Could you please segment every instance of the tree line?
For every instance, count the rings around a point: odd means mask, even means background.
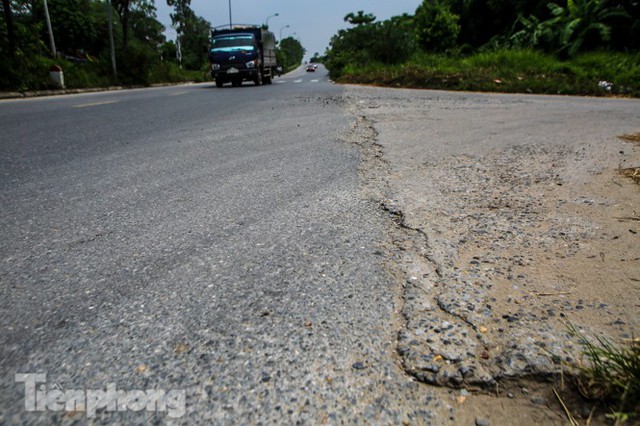
[[[0,90],[46,89],[48,68],[55,63],[62,66],[67,84],[73,87],[103,86],[113,84],[145,84],[207,78],[211,23],[196,14],[191,7],[191,0],[166,0],[168,6],[172,7],[171,22],[177,33],[176,41],[167,40],[164,34],[166,27],[157,20],[157,11],[154,0],[2,0],[2,12],[0,16]],[[280,58],[286,63],[295,59],[297,40],[293,40],[283,52],[279,52]],[[109,22],[110,11],[112,16],[113,60],[111,54]],[[51,32],[47,26],[46,12],[50,16]],[[55,51],[50,42],[51,33],[54,41]]]
[[[424,0],[418,7],[413,15],[406,14],[383,21],[377,21],[374,15],[363,11],[347,14],[344,19],[353,27],[338,32],[332,39],[324,59],[333,76],[338,76],[346,66],[376,62],[387,64],[401,64],[417,52],[440,52],[456,55],[467,55],[483,50],[510,49],[535,49],[565,59],[586,51],[607,50],[627,52],[640,50],[640,0],[564,0],[553,2],[546,0]]]

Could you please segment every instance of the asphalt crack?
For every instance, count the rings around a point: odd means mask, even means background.
[[[362,112],[366,105],[351,104],[349,110],[355,119],[346,141],[359,146],[363,159],[362,174],[365,195],[379,206],[395,225],[389,232],[392,246],[387,249],[390,261],[385,266],[401,285],[398,305],[400,317],[396,319],[397,339],[396,349],[405,373],[424,383],[446,387],[493,390],[502,380],[546,380],[560,373],[557,353],[567,360],[574,356],[570,346],[566,351],[564,336],[556,336],[543,326],[537,326],[537,318],[516,312],[504,315],[500,320],[514,336],[514,343],[505,345],[506,329],[498,328],[494,312],[490,312],[492,302],[487,289],[492,285],[490,279],[479,274],[475,282],[458,275],[457,259],[443,247],[447,246],[440,240],[433,246],[431,238],[445,238],[436,232],[432,236],[420,227],[409,224],[401,205],[394,198],[390,182],[391,166],[384,157],[384,148],[378,141],[379,134],[375,127],[375,121]],[[475,258],[470,262],[479,266],[492,263],[491,259]],[[452,167],[464,175],[468,168],[456,163]],[[513,258],[514,262],[526,265],[527,259]],[[534,210],[537,206],[525,205],[525,213]],[[473,180],[465,175],[463,179]]]
[[[443,302],[434,297],[434,289],[443,278],[442,266],[430,249],[428,234],[421,229],[410,226],[405,219],[404,213],[396,201],[391,198],[391,191],[388,180],[390,164],[384,159],[383,147],[377,141],[378,134],[373,121],[353,107],[350,112],[356,118],[346,139],[360,148],[364,164],[360,171],[364,182],[366,196],[378,205],[396,226],[390,230],[390,239],[394,245],[387,250],[391,261],[385,266],[401,284],[399,302],[401,318],[397,319],[397,350],[404,373],[422,382],[443,386],[459,387],[472,372],[481,373],[481,382],[493,384],[492,377],[475,363],[466,361],[470,349],[481,354],[484,348],[473,336],[475,332],[471,324],[446,309]],[[430,353],[424,353],[425,344],[430,348]],[[430,303],[424,304],[425,296],[431,299]]]

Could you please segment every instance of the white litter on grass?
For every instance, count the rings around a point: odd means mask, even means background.
[[[613,83],[606,81],[599,81],[598,85],[599,87],[600,88],[610,92],[612,90],[613,84]]]

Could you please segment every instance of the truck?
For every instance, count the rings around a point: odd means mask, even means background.
[[[253,25],[235,25],[233,26],[217,27],[211,30],[211,45],[209,55],[211,74],[217,87],[222,87],[225,83],[230,83],[235,87],[239,86],[245,81],[252,81],[257,86],[264,84],[271,84],[278,68],[276,57],[275,35],[262,27]]]

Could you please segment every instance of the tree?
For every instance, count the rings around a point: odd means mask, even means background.
[[[520,15],[513,29],[521,28],[519,30],[514,32],[510,37],[511,46],[517,48],[525,48],[538,47],[548,51],[554,38],[554,30],[548,21],[542,21],[533,15],[528,18]]]
[[[351,13],[347,14],[344,18],[344,21],[356,26],[363,25],[371,24],[376,20],[376,16],[372,14],[365,14],[364,11],[358,11],[357,14]]]
[[[139,4],[144,7],[136,7],[131,9],[130,16],[131,28],[133,36],[137,39],[146,42],[153,47],[157,47],[165,42],[166,38],[163,33],[166,28],[157,20],[156,13],[156,9],[154,5],[149,3],[150,4]]]
[[[122,29],[122,50],[126,52],[128,48],[129,22],[129,17],[131,2],[137,0],[111,0],[111,3],[119,17]]]
[[[343,30],[339,30],[337,34],[332,37],[327,55],[326,64],[330,71],[332,77],[336,79],[349,64],[361,64],[373,61],[372,52],[376,29],[374,23],[376,16],[359,11],[357,14],[349,13],[344,17],[344,21],[354,26],[354,28]]]
[[[205,65],[209,48],[210,38],[211,24],[203,18],[196,15],[190,7],[191,0],[167,0],[167,4],[175,9],[170,16],[178,34],[178,38],[183,56],[182,62],[185,68],[195,70],[201,69]]]
[[[325,59],[321,56],[319,52],[315,52],[309,61],[312,63],[322,63],[324,60]]]
[[[41,1],[27,0],[7,0],[7,5],[3,0],[2,5],[3,12],[2,15],[4,19],[0,19],[0,47],[4,53],[12,51],[20,57],[15,59],[25,60],[27,56],[40,50],[42,45],[39,38],[40,32],[44,25],[44,12],[41,16],[37,15],[39,11],[43,10]],[[7,57],[11,57],[10,53]]]
[[[277,51],[278,62],[286,69],[300,65],[303,59],[306,51],[298,40],[292,37],[287,37],[280,41]]]
[[[2,0],[3,14],[5,21],[6,28],[7,34],[7,39],[8,51],[11,58],[13,58],[15,55],[17,43],[13,20],[13,14],[11,8],[10,0]]]
[[[424,50],[433,51],[445,51],[455,46],[457,42],[457,37],[460,31],[460,27],[458,23],[460,17],[451,11],[450,4],[447,0],[424,0],[422,4],[417,8],[414,19],[416,36],[419,44]]]
[[[619,10],[624,10],[627,16],[624,18],[615,17],[611,19],[611,47],[617,50],[636,50],[640,49],[640,1],[636,0],[609,0],[609,7]]]
[[[209,49],[210,39],[211,24],[203,18],[199,17],[194,14],[183,24],[183,31],[178,37],[180,41],[183,58],[182,63],[188,69],[197,70],[205,66]]]
[[[373,59],[388,64],[395,64],[403,62],[409,58],[415,51],[416,47],[414,33],[415,21],[413,16],[405,15],[393,17],[388,20],[382,22],[377,25],[376,31],[373,43]]]
[[[519,16],[535,16],[542,21],[549,18],[548,10],[546,6],[550,0],[447,0],[445,3],[453,14],[459,16],[458,24],[461,28],[456,40],[459,46],[481,47],[497,36],[507,37],[511,34],[514,24]]]
[[[545,23],[555,30],[555,36],[559,47],[558,51],[573,56],[579,51],[584,48],[606,47],[611,38],[611,27],[610,23],[613,18],[629,18],[628,13],[623,9],[609,6],[607,0],[567,0],[567,6],[563,7],[555,3],[549,3],[549,7],[553,17]]]
[[[57,50],[61,52],[74,55],[80,51],[92,50],[90,49],[96,45],[97,33],[96,22],[96,16],[92,7],[94,5],[87,2],[76,0],[49,0],[48,3],[51,19],[52,28],[56,38],[56,42]],[[44,39],[48,36],[43,32],[40,36]],[[104,15],[104,9],[100,8],[99,12]]]
[[[173,26],[175,26],[178,33],[179,34],[183,32],[183,25],[185,25],[187,20],[192,18],[191,17],[195,15],[190,7],[191,0],[167,0],[167,5],[174,8],[174,12],[170,14]]]
[[[108,15],[105,10],[105,0],[48,0],[51,22],[56,38],[58,50],[63,54],[58,58],[49,58],[47,46],[48,36],[45,26],[43,0],[3,0],[0,15],[0,50],[5,54],[0,56],[0,89],[5,90],[35,90],[48,88],[47,70],[54,62],[64,68],[68,87],[88,87],[111,84]],[[181,76],[174,64],[161,62],[160,56],[169,57],[176,46],[164,43],[163,26],[157,21],[154,0],[109,0],[107,8],[115,8],[120,22],[115,26],[117,63],[121,65],[117,83],[126,84],[146,84],[154,82],[179,80]],[[205,44],[196,50],[207,54],[209,27],[207,23],[194,31],[204,36]],[[7,25],[7,18],[10,14],[12,23]],[[16,51],[11,58],[10,50]]]
[[[380,62],[388,64],[400,63],[408,59],[415,49],[413,29],[413,17],[405,14],[382,22],[375,22],[375,16],[360,11],[356,14],[351,13],[345,16],[345,21],[355,26],[346,30],[341,30],[331,40],[329,49],[327,53],[325,62],[333,78],[337,78],[348,65],[358,66],[372,62]]]

